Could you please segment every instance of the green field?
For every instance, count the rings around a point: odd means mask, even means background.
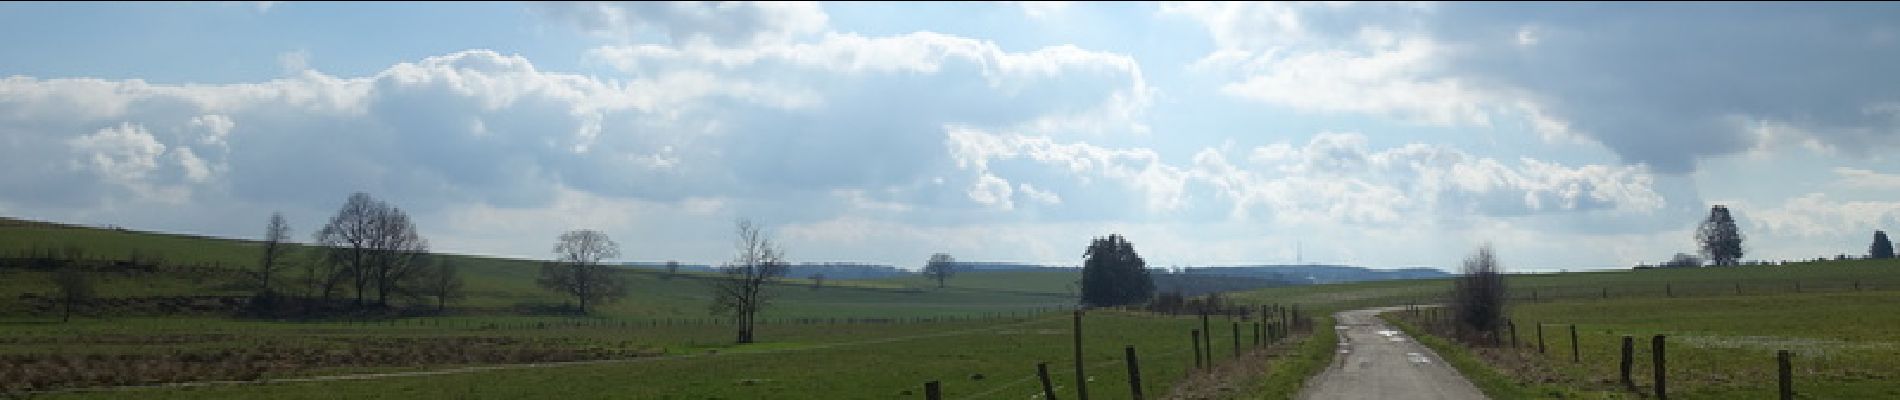
[[[171,314],[122,306],[89,308],[71,323],[57,323],[53,312],[29,307],[22,295],[50,294],[51,271],[0,267],[0,317],[0,380],[16,391],[220,380],[294,380],[278,383],[71,393],[79,397],[203,398],[467,397],[800,398],[920,398],[923,381],[943,381],[946,398],[997,398],[1035,394],[1034,363],[1047,361],[1064,397],[1073,397],[1067,314],[1075,274],[1057,271],[968,272],[952,277],[944,289],[920,277],[828,282],[821,288],[793,278],[771,287],[775,303],[762,314],[761,344],[732,345],[733,328],[708,314],[707,274],[625,269],[630,295],[583,318],[544,311],[569,300],[536,287],[537,261],[440,254],[463,268],[469,296],[441,315],[288,321],[242,319],[219,313]],[[1636,363],[1638,389],[1649,386],[1647,336],[1669,335],[1672,398],[1764,397],[1773,393],[1773,351],[1794,350],[1798,390],[1808,398],[1876,398],[1900,396],[1894,372],[1900,364],[1900,263],[1889,261],[1826,261],[1772,266],[1509,275],[1512,314],[1528,347],[1534,322],[1547,324],[1550,353],[1504,349],[1466,349],[1431,337],[1422,338],[1497,398],[1634,398],[1615,377],[1618,339],[1627,334],[1642,339]],[[101,298],[133,300],[181,296],[246,296],[241,269],[257,251],[252,242],[4,221],[0,226],[0,256],[77,247],[89,258]],[[1125,393],[1120,346],[1138,346],[1151,398],[1184,381],[1192,361],[1185,333],[1199,324],[1193,319],[1099,310],[1088,317],[1086,357],[1097,393]],[[1451,282],[1443,279],[1278,287],[1228,294],[1231,303],[1297,305],[1310,317],[1365,306],[1440,303]],[[1280,347],[1267,369],[1226,395],[1232,398],[1286,398],[1332,357],[1330,330]],[[345,374],[438,371],[486,366],[500,369],[361,380],[296,382],[298,378]],[[115,270],[111,263],[134,254],[163,268],[141,272]],[[1583,363],[1568,362],[1567,326],[1578,325]],[[1227,331],[1216,328],[1216,349],[1227,349]],[[565,362],[582,364],[530,369],[522,365]]]
[[[1420,340],[1436,349],[1494,398],[1636,398],[1653,391],[1651,337],[1666,336],[1669,397],[1695,399],[1772,398],[1778,389],[1775,352],[1791,350],[1794,384],[1800,398],[1900,398],[1900,335],[1899,263],[1892,260],[1850,260],[1749,267],[1585,273],[1510,277],[1512,299],[1509,315],[1518,325],[1519,348],[1465,347],[1433,337]],[[1621,339],[1626,334],[1634,339],[1633,390],[1623,387],[1619,374]],[[1428,325],[1425,312],[1387,314],[1413,331]],[[1412,282],[1393,293],[1430,293],[1446,286],[1446,282]],[[1571,361],[1569,326],[1577,326],[1580,363]],[[1536,326],[1545,325],[1546,353],[1536,352]],[[1344,297],[1365,290],[1361,288],[1330,293]],[[1312,299],[1328,293],[1299,293]],[[1396,296],[1390,300],[1427,301]]]
[[[0,220],[0,257],[19,259],[77,248],[99,297],[66,324],[42,303],[31,308],[26,298],[52,295],[52,271],[18,266],[0,268],[0,318],[0,391],[17,392],[214,381],[294,381],[262,384],[67,392],[52,397],[221,398],[460,397],[478,398],[567,397],[602,398],[920,398],[923,381],[942,380],[947,398],[1026,397],[1040,391],[1033,374],[1037,362],[1047,362],[1061,397],[1075,397],[1069,319],[1073,273],[1042,271],[974,272],[957,275],[945,289],[919,278],[828,282],[820,288],[803,279],[787,279],[770,288],[774,303],[761,315],[760,344],[733,345],[734,328],[708,313],[708,275],[632,269],[617,272],[628,282],[629,296],[583,317],[541,311],[569,300],[536,287],[537,261],[437,254],[461,267],[467,296],[442,314],[340,316],[304,321],[236,318],[227,310],[183,312],[140,305],[180,297],[243,297],[251,294],[245,271],[259,247],[248,241]],[[1122,346],[1133,345],[1141,352],[1145,391],[1156,398],[1187,378],[1194,360],[1186,338],[1196,319],[1104,310],[1089,313],[1084,340],[1093,393],[1113,397],[1127,393]],[[1231,396],[1289,397],[1316,362],[1312,343],[1289,342],[1276,347],[1274,358],[1308,361],[1229,381],[1246,389]],[[490,370],[359,380],[294,382],[323,376],[454,371],[470,367]],[[1230,331],[1217,329],[1213,346],[1222,360],[1232,356]],[[310,258],[292,257],[291,274]],[[573,364],[542,368],[524,367],[544,363]]]
[[[961,289],[994,292],[1011,292],[1029,294],[1043,294],[1056,296],[1073,297],[1071,286],[1076,283],[1080,276],[1078,271],[973,271],[959,273],[945,280],[944,287],[951,289]],[[844,282],[861,282],[867,284],[880,284],[896,287],[921,288],[933,289],[938,287],[937,281],[926,278],[920,275]]]
[[[1023,398],[1041,390],[1033,376],[1037,362],[1048,362],[1060,397],[1075,398],[1069,316],[1053,315],[1033,319],[920,324],[767,327],[768,343],[725,347],[724,332],[716,329],[612,329],[602,328],[469,332],[422,326],[355,328],[284,324],[224,325],[222,330],[247,332],[245,338],[263,343],[279,337],[359,335],[381,341],[412,337],[435,344],[461,337],[522,339],[591,337],[597,344],[634,343],[649,355],[602,364],[508,369],[432,376],[417,376],[355,381],[308,382],[74,393],[52,398],[76,397],[201,398],[356,398],[447,397],[464,398],[920,398],[923,381],[941,380],[946,398]],[[1104,310],[1091,312],[1085,319],[1084,347],[1092,394],[1106,398],[1124,397],[1128,387],[1122,346],[1133,345],[1140,353],[1145,393],[1166,393],[1187,374],[1194,361],[1184,333],[1198,326],[1199,320]],[[65,350],[115,354],[193,346],[189,343],[145,344],[142,350],[99,348],[99,344],[73,339]],[[217,334],[183,320],[139,327],[140,335],[154,337],[170,331],[196,335]],[[1231,338],[1218,328],[1213,355],[1222,360],[1231,358]],[[335,367],[322,373],[406,371],[414,368]],[[10,332],[15,341],[64,329],[51,327],[35,332]],[[310,374],[271,374],[261,378],[282,378]],[[428,367],[445,368],[461,364],[447,363]],[[450,349],[415,350],[449,353]],[[80,336],[103,339],[102,333]],[[651,346],[671,343],[660,350]]]
[[[1510,297],[1517,302],[1635,298],[1681,298],[1713,296],[1748,295],[1788,294],[1866,290],[1900,290],[1900,260],[1847,260],[1797,263],[1779,266],[1598,271],[1551,274],[1524,274],[1507,276]],[[1450,279],[1432,279],[1278,287],[1233,294],[1237,301],[1256,303],[1298,303],[1316,310],[1342,310],[1385,305],[1423,304],[1442,302],[1451,285]]]

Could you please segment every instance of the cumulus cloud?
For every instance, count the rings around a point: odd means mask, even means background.
[[[627,43],[598,47],[587,56],[622,72],[608,78],[544,70],[526,58],[477,48],[398,63],[366,76],[333,76],[286,58],[287,76],[270,81],[232,84],[156,84],[138,80],[7,77],[0,87],[0,166],[18,172],[0,177],[6,188],[34,188],[0,196],[0,206],[48,218],[112,218],[99,205],[194,202],[210,209],[263,211],[273,208],[321,214],[350,192],[366,191],[421,213],[418,218],[467,241],[437,240],[451,248],[473,242],[477,226],[457,225],[462,217],[508,219],[577,202],[596,205],[631,201],[677,209],[765,215],[786,223],[827,219],[840,212],[917,213],[930,220],[957,221],[956,213],[1058,204],[1063,198],[1034,184],[956,174],[943,145],[948,124],[1083,136],[1137,132],[1153,94],[1132,57],[1066,45],[1007,52],[993,42],[930,32],[877,36],[827,31],[824,14],[812,4],[759,4],[593,4],[552,6],[549,14],[589,6],[620,10],[580,24],[584,29],[660,29],[668,38],[651,44],[634,32]],[[250,231],[244,224],[212,227],[230,235]],[[967,189],[984,182],[986,192]]]
[[[1059,195],[1094,180],[1113,182],[1143,195],[1148,211],[1162,214],[1205,202],[1190,201],[1196,192],[1225,201],[1229,215],[1240,219],[1259,215],[1287,223],[1340,223],[1381,226],[1417,223],[1420,215],[1436,218],[1505,217],[1560,213],[1642,216],[1662,209],[1666,204],[1650,172],[1642,166],[1583,165],[1574,167],[1528,158],[1506,161],[1476,156],[1448,146],[1415,144],[1380,150],[1370,149],[1365,135],[1334,132],[1316,135],[1301,147],[1282,142],[1240,152],[1246,163],[1230,161],[1229,151],[1205,147],[1186,165],[1167,163],[1153,150],[1138,148],[1115,149],[1084,143],[1064,143],[1045,136],[994,133],[953,126],[947,144],[958,166],[983,177],[971,194],[997,204],[1008,194],[1006,178],[993,166],[1008,160],[1026,160],[1068,174],[1062,186],[1038,179],[1039,192]]]
[[[1776,206],[1766,207],[1743,203],[1731,209],[1745,210],[1755,226],[1767,233],[1787,237],[1807,238],[1822,237],[1830,238],[1843,237],[1855,238],[1879,229],[1900,229],[1900,202],[1886,201],[1860,201],[1838,200],[1823,193],[1811,193],[1788,199]]]
[[[1163,14],[1186,16],[1204,24],[1216,47],[1196,65],[1232,74],[1234,80],[1222,90],[1230,95],[1308,111],[1373,114],[1438,125],[1483,127],[1500,118],[1529,119],[1546,138],[1585,137],[1618,153],[1626,162],[1650,165],[1658,173],[1692,172],[1698,159],[1769,149],[1784,151],[1789,140],[1819,150],[1856,154],[1891,148],[1900,125],[1892,111],[1898,84],[1882,76],[1900,65],[1893,49],[1900,10],[1874,5],[1817,8],[1792,5],[1741,8],[1670,5],[1609,6],[1578,4],[1528,8],[1481,4],[1367,4],[1194,3],[1163,6]],[[1762,126],[1786,127],[1773,132],[1798,138],[1766,141]]]

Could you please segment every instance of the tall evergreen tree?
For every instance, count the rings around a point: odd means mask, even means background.
[[[1154,291],[1154,284],[1146,268],[1146,263],[1126,240],[1118,234],[1112,234],[1107,237],[1094,239],[1084,254],[1085,260],[1083,270],[1081,297],[1082,303],[1092,306],[1108,306],[1138,304],[1147,301]]]
[[[1876,230],[1874,236],[1873,241],[1870,247],[1869,257],[1876,259],[1885,259],[1894,258],[1895,256],[1893,247],[1887,235],[1882,231]]]
[[[1714,266],[1731,266],[1738,265],[1744,253],[1743,242],[1743,237],[1729,210],[1724,205],[1716,205],[1712,207],[1709,217],[1700,225],[1696,235],[1697,241],[1705,258]]]

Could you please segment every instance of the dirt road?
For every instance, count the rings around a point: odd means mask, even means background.
[[[1348,311],[1335,314],[1340,341],[1334,364],[1308,382],[1298,399],[1307,400],[1367,399],[1487,399],[1483,394],[1453,368],[1444,363],[1434,352],[1376,318],[1377,313],[1404,308],[1402,306]]]

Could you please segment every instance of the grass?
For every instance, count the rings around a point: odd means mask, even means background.
[[[1679,298],[1735,295],[1738,291],[1744,295],[1821,292],[1849,292],[1859,290],[1900,290],[1900,260],[1847,260],[1793,263],[1781,266],[1760,266],[1600,271],[1545,274],[1507,275],[1507,285],[1514,300],[1524,302],[1579,299],[1624,298]],[[1276,287],[1238,293],[1231,296],[1236,302],[1298,304],[1306,309],[1323,312],[1392,305],[1438,303],[1450,289],[1450,279],[1430,279]]]
[[[1322,371],[1332,362],[1337,344],[1337,331],[1332,328],[1334,320],[1329,316],[1321,316],[1315,319],[1315,328],[1312,334],[1296,338],[1301,340],[1292,354],[1282,360],[1251,388],[1246,392],[1254,394],[1254,398],[1278,400],[1295,398],[1302,389],[1307,378]]]
[[[963,272],[952,276],[944,282],[946,288],[995,292],[1011,292],[1040,294],[1056,296],[1071,296],[1071,286],[1077,282],[1081,272],[1074,270],[1068,271],[977,271]],[[919,275],[846,282],[861,282],[911,288],[938,288],[938,282]]]
[[[1615,392],[1597,391],[1586,394],[1570,388],[1514,377],[1509,373],[1489,364],[1470,349],[1437,336],[1428,334],[1410,321],[1403,318],[1391,318],[1389,313],[1380,317],[1435,353],[1448,364],[1456,369],[1489,397],[1496,399],[1571,398],[1619,398]]]
[[[1639,393],[1653,391],[1650,339],[1655,335],[1666,335],[1670,398],[1686,399],[1769,398],[1776,395],[1775,351],[1792,350],[1796,392],[1803,398],[1893,398],[1900,395],[1900,333],[1900,291],[1870,291],[1674,298],[1633,298],[1515,305],[1510,314],[1519,324],[1524,349],[1465,349],[1443,344],[1434,347],[1453,362],[1496,398],[1633,398],[1637,395],[1623,388],[1617,373],[1623,335],[1634,338],[1633,379]],[[1577,325],[1580,362],[1571,362],[1568,325]],[[1547,354],[1536,353],[1535,325],[1546,324]]]
[[[923,324],[892,331],[893,326],[869,326],[862,336],[815,331],[810,336],[782,333],[765,349],[748,352],[744,345],[718,355],[611,364],[480,372],[466,374],[339,382],[319,382],[136,391],[120,393],[81,393],[53,398],[135,397],[144,398],[385,398],[426,396],[466,398],[879,398],[920,398],[923,381],[941,380],[946,398],[1025,398],[1041,390],[1032,378],[1037,362],[1051,362],[1051,378],[1060,386],[1059,397],[1075,398],[1068,317],[1045,317],[1022,323],[983,326]],[[1085,322],[1085,359],[1090,369],[1092,395],[1117,397],[1129,387],[1122,367],[1122,345],[1134,345],[1140,351],[1147,393],[1164,393],[1186,374],[1193,358],[1181,336],[1198,322],[1194,319],[1161,317],[1112,311],[1091,312]]]

